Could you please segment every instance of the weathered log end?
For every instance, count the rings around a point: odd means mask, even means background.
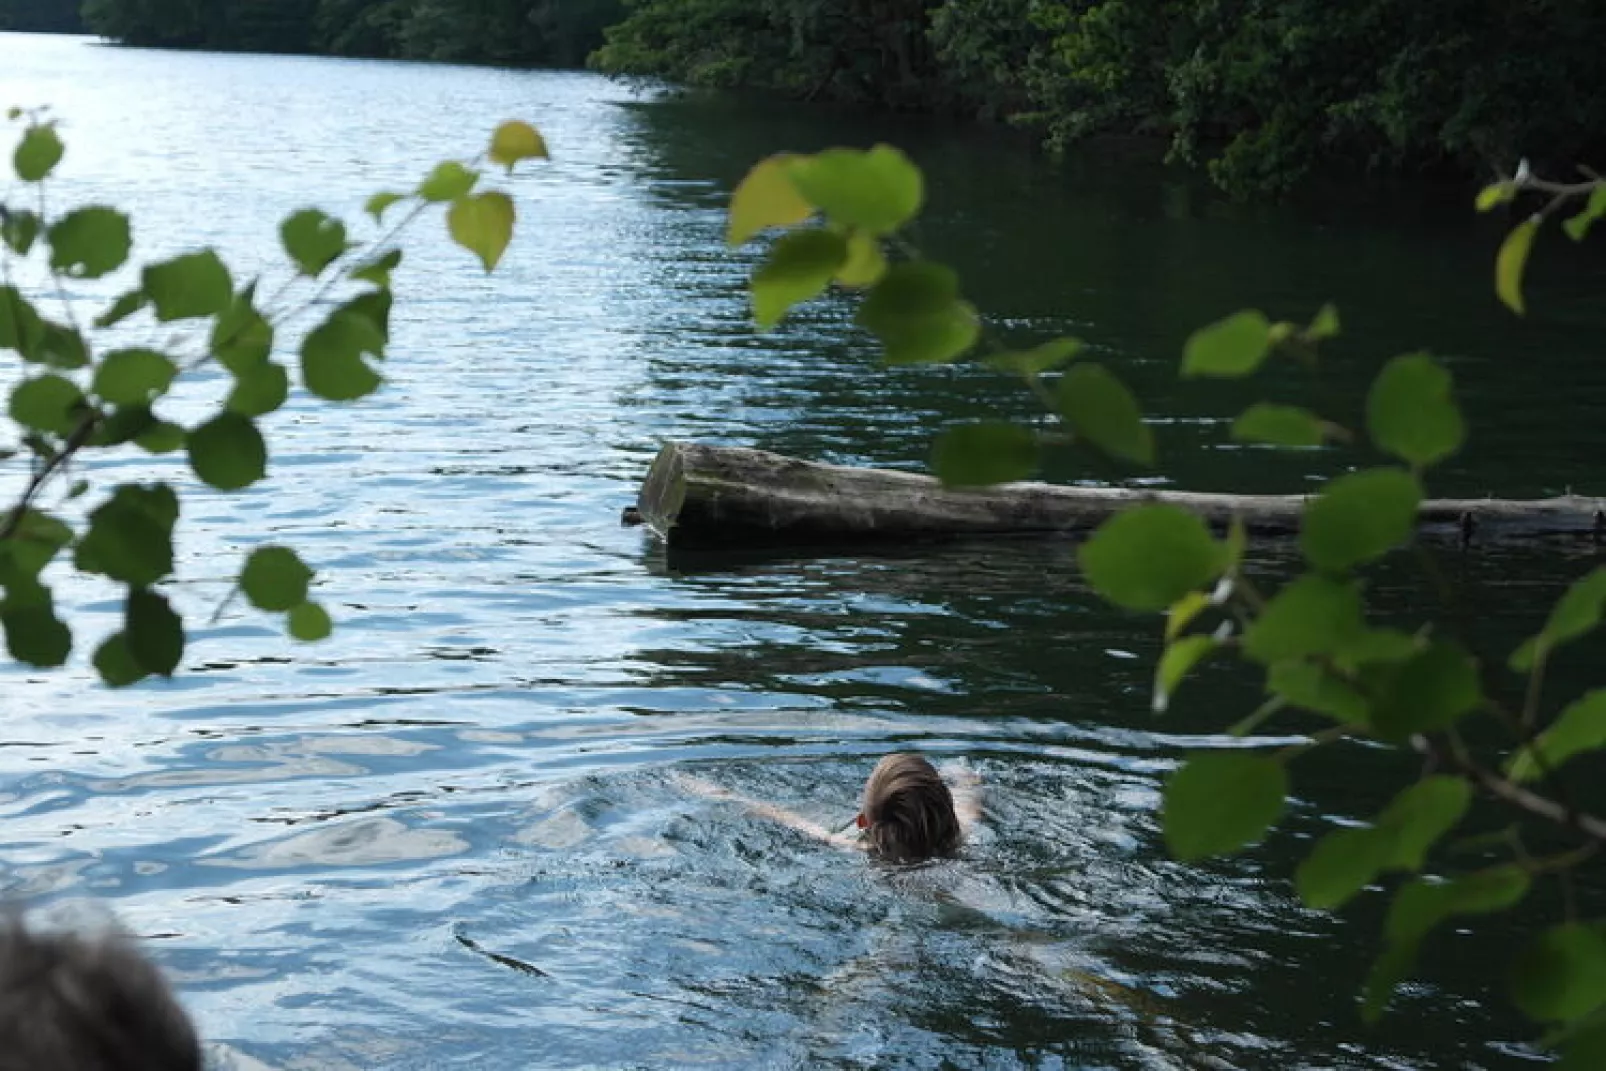
[[[1220,530],[1237,517],[1253,534],[1286,536],[1297,533],[1306,495],[1242,495],[1047,485],[1030,481],[982,488],[946,488],[932,477],[901,471],[814,463],[754,449],[670,441],[659,452],[640,491],[637,507],[643,520],[673,548],[891,541],[909,542],[979,535],[1085,532],[1116,513],[1139,504],[1161,502],[1192,510]],[[1469,545],[1494,539],[1560,536],[1601,539],[1606,502],[1579,495],[1537,500],[1446,500],[1423,502],[1418,516],[1421,533]]]

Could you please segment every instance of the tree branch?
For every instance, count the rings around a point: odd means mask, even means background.
[[[15,505],[11,508],[0,528],[0,542],[9,539],[17,532],[24,515],[34,499],[48,481],[78,450],[84,446],[99,423],[100,413],[92,411],[84,416],[68,438],[60,451],[46,461],[35,473]]]
[[[1491,796],[1521,811],[1570,829],[1592,840],[1606,844],[1606,820],[1571,808],[1558,801],[1531,791],[1482,766],[1457,749],[1446,750],[1424,735],[1416,734],[1410,740],[1416,751],[1464,774]]]

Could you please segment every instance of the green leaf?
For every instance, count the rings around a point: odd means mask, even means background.
[[[766,259],[752,275],[751,296],[755,319],[761,328],[769,328],[779,322],[794,305],[810,299],[825,291],[847,258],[847,242],[841,235],[824,229],[808,229],[786,233],[773,244]]]
[[[266,361],[272,349],[275,330],[254,306],[255,284],[253,283],[231,300],[229,307],[217,320],[212,331],[209,345],[211,354],[232,373],[237,376]]]
[[[1325,836],[1300,866],[1294,878],[1300,897],[1309,907],[1328,910],[1341,906],[1388,870],[1420,870],[1429,848],[1460,822],[1474,794],[1464,777],[1429,777],[1401,791],[1370,829],[1347,829]]]
[[[171,534],[178,515],[178,501],[172,490],[164,484],[145,485],[125,484],[115,488],[111,497],[90,514],[90,527],[78,545],[74,560],[77,568],[85,572],[101,574],[131,586],[142,587],[156,583],[172,571],[173,561]]]
[[[1157,611],[1164,610],[1193,590],[1210,582],[1222,572],[1223,551],[1200,518],[1175,506],[1157,505],[1130,509],[1105,522],[1079,549],[1078,557],[1083,570],[1096,592],[1106,599],[1130,610]]]
[[[185,635],[181,619],[173,610],[164,596],[148,589],[134,588],[129,591],[125,604],[124,642],[135,663],[147,673],[170,677],[181,660],[185,644]]]
[[[1326,910],[1339,908],[1387,870],[1420,870],[1428,850],[1461,821],[1474,793],[1464,777],[1429,777],[1399,793],[1369,829],[1344,829],[1324,837],[1301,865],[1294,879],[1300,898],[1310,907]]]
[[[494,132],[488,152],[488,158],[494,163],[504,165],[509,173],[513,171],[515,164],[523,159],[549,159],[549,153],[543,137],[533,126],[525,122],[514,120],[501,123]]]
[[[1357,666],[1371,662],[1401,663],[1425,648],[1425,641],[1421,636],[1405,633],[1396,629],[1382,628],[1367,630],[1348,643],[1339,654],[1340,660],[1348,666]]]
[[[204,250],[145,267],[141,287],[150,300],[157,319],[164,322],[180,319],[211,317],[229,309],[233,298],[232,283],[227,269],[213,250]]]
[[[1391,868],[1410,871],[1420,870],[1431,847],[1462,820],[1471,802],[1472,790],[1466,777],[1441,775],[1426,778],[1403,790],[1378,818],[1376,828],[1390,839],[1387,864]]]
[[[1267,665],[1319,655],[1334,655],[1365,632],[1361,594],[1354,583],[1313,574],[1304,576],[1283,588],[1266,606],[1244,635],[1244,651],[1250,658]]]
[[[42,321],[38,344],[30,358],[50,367],[65,370],[75,370],[87,366],[90,362],[87,344],[77,330],[49,321]]]
[[[258,417],[274,411],[283,405],[288,396],[288,376],[284,367],[274,361],[268,361],[240,372],[225,404],[226,409],[246,417]]]
[[[61,549],[72,540],[73,530],[54,516],[29,508],[22,511],[12,535],[6,542],[11,562],[28,577],[36,577]]]
[[[1512,978],[1512,996],[1519,1008],[1531,1018],[1541,1021],[1575,1021],[1606,1005],[1606,938],[1597,927],[1576,923],[1569,923],[1546,930],[1515,960]]]
[[[1463,648],[1451,642],[1435,642],[1405,661],[1394,664],[1375,664],[1362,668],[1362,678],[1373,698],[1371,724],[1378,735],[1389,740],[1404,740],[1413,734],[1447,727],[1479,706],[1483,699],[1475,661]]]
[[[1177,638],[1200,613],[1212,605],[1212,599],[1210,595],[1201,591],[1190,591],[1170,606],[1167,611],[1167,620],[1165,628],[1165,639],[1169,643]]]
[[[1367,980],[1362,1018],[1374,1023],[1397,984],[1407,975],[1422,939],[1444,920],[1457,916],[1486,914],[1512,907],[1526,895],[1531,881],[1519,866],[1509,865],[1485,870],[1441,883],[1420,878],[1402,887],[1394,899],[1385,923],[1385,936],[1390,944]]]
[[[85,367],[90,361],[87,347],[81,335],[74,329],[46,321],[41,324],[38,346],[33,357],[48,366],[61,369],[75,369]]]
[[[304,386],[315,395],[330,401],[347,401],[363,397],[373,392],[381,384],[381,378],[364,359],[365,355],[382,356],[386,338],[371,317],[349,309],[338,309],[322,324],[307,335],[301,351],[301,368]]]
[[[1182,368],[1183,376],[1241,377],[1255,371],[1271,350],[1271,325],[1263,313],[1256,310],[1246,310],[1194,332],[1185,345]]]
[[[1520,750],[1507,762],[1506,772],[1511,779],[1519,782],[1532,780],[1546,770],[1554,770],[1578,753],[1596,749],[1606,744],[1606,689],[1599,689],[1588,693],[1564,709],[1552,724],[1535,738],[1531,745]]]
[[[1173,855],[1182,861],[1192,861],[1211,856],[1229,854],[1262,837],[1281,816],[1288,790],[1287,775],[1280,762],[1238,749],[1194,754],[1166,780],[1162,818],[1164,836]]]
[[[1415,477],[1401,469],[1384,468],[1356,472],[1328,482],[1320,497],[1306,507],[1302,523],[1301,546],[1307,560],[1322,570],[1340,571],[1373,559],[1408,541],[1414,533],[1422,491]]]
[[[392,272],[399,266],[403,258],[402,250],[393,247],[382,255],[355,267],[349,272],[351,279],[373,283],[382,288],[389,288]]]
[[[1039,459],[1039,449],[1036,435],[1031,429],[1000,421],[985,421],[975,423],[954,425],[944,429],[935,442],[932,464],[939,478],[946,486],[979,486],[1010,482],[1025,479],[1035,470]]]
[[[1465,424],[1451,393],[1451,375],[1429,355],[1419,353],[1397,357],[1388,363],[1373,383],[1367,401],[1367,420],[1369,433],[1377,446],[1417,467],[1432,465],[1457,452],[1465,438]]]
[[[924,194],[923,178],[919,169],[898,149],[879,144],[868,151],[839,148],[792,160],[786,167],[793,184],[804,199],[825,213],[832,222],[876,235],[890,234],[911,220],[920,210]]]
[[[1515,197],[1518,191],[1517,185],[1510,181],[1500,181],[1486,186],[1480,190],[1475,200],[1475,209],[1481,213],[1487,212],[1500,205],[1511,202]]]
[[[1408,976],[1415,962],[1420,943],[1420,939],[1387,945],[1370,970],[1363,986],[1362,1020],[1367,1024],[1375,1024],[1380,1017],[1395,988]]]
[[[1535,216],[1512,229],[1503,242],[1496,259],[1495,286],[1497,296],[1516,314],[1523,315],[1525,311],[1522,289],[1522,282],[1527,260],[1539,227],[1539,219]]]
[[[132,238],[129,220],[123,213],[109,207],[93,206],[73,210],[50,227],[48,238],[51,248],[50,261],[53,269],[73,278],[99,278],[119,268],[126,262],[132,246]]]
[[[869,287],[879,281],[887,271],[888,263],[877,238],[862,231],[853,231],[847,237],[847,257],[835,277],[836,282],[846,287],[855,288]]]
[[[86,404],[83,394],[77,386],[69,380],[55,374],[47,374],[23,381],[12,391],[9,412],[12,419],[23,426],[47,433],[66,436],[73,432],[83,417]]]
[[[1546,654],[1554,648],[1591,632],[1599,625],[1606,610],[1606,567],[1600,567],[1574,583],[1554,606],[1545,625],[1539,634],[1524,643],[1512,656],[1510,665],[1521,673],[1531,670],[1541,652]]]
[[[290,215],[282,222],[280,231],[282,243],[289,257],[296,264],[300,274],[310,277],[316,277],[348,249],[346,228],[342,222],[319,210],[308,208]]]
[[[387,209],[395,204],[408,199],[410,195],[392,192],[382,192],[372,195],[365,204],[365,211],[374,219],[376,223],[381,222]]]
[[[1305,409],[1282,405],[1259,403],[1244,411],[1235,421],[1231,430],[1231,438],[1236,441],[1261,443],[1290,447],[1316,447],[1322,444],[1326,436],[1326,423]]]
[[[1056,399],[1058,410],[1079,437],[1107,454],[1143,465],[1153,465],[1155,449],[1152,431],[1143,421],[1137,400],[1120,380],[1101,365],[1094,363],[1082,363],[1074,366],[1060,378]]]
[[[985,364],[999,371],[1029,376],[1049,371],[1073,359],[1086,347],[1079,339],[1066,337],[1053,340],[1025,351],[1008,351],[992,355],[985,359]]]
[[[32,567],[42,555],[37,547],[20,550],[10,540],[0,544],[0,589],[4,596],[0,601],[0,610],[19,611],[23,609],[38,607],[50,608],[53,604],[52,591],[38,580],[38,571]]]
[[[156,419],[148,404],[140,403],[117,408],[102,419],[89,440],[92,446],[111,446],[122,445],[151,430],[156,423]]]
[[[1324,341],[1338,336],[1342,330],[1337,308],[1331,304],[1326,304],[1320,309],[1310,325],[1306,329],[1304,334],[1307,341],[1316,342]]]
[[[267,452],[262,436],[250,419],[235,412],[225,412],[189,432],[187,439],[188,455],[191,467],[202,481],[215,488],[226,491],[238,490],[257,482],[266,474]]]
[[[1213,637],[1204,635],[1192,635],[1178,639],[1167,646],[1157,666],[1154,684],[1154,708],[1156,713],[1163,713],[1183,681],[1198,663],[1216,650],[1220,646]]]
[[[16,288],[9,286],[0,286],[0,349],[13,349],[27,359],[37,361],[44,332],[43,322],[33,307]]]
[[[447,161],[438,165],[421,184],[416,193],[424,200],[433,203],[452,202],[468,194],[478,180],[479,173],[455,161]]]
[[[361,292],[340,306],[338,311],[355,315],[367,320],[378,334],[382,343],[388,342],[390,313],[392,306],[392,294],[387,290],[382,289]],[[378,354],[383,357],[383,345]]]
[[[1606,214],[1606,185],[1597,185],[1592,191],[1584,209],[1564,222],[1563,227],[1567,234],[1575,241],[1582,241],[1595,223]]]
[[[39,182],[48,176],[64,155],[64,146],[52,125],[36,125],[27,129],[14,154],[13,163],[18,178],[25,182]]]
[[[167,392],[178,371],[172,360],[160,353],[144,349],[125,349],[107,354],[96,370],[92,389],[97,396],[110,403],[120,406],[148,405],[153,399]]]
[[[69,628],[57,618],[51,606],[46,603],[13,608],[6,604],[0,604],[0,624],[6,632],[7,649],[13,658],[19,662],[41,668],[52,668],[63,665],[71,651],[72,637]]]
[[[1267,690],[1295,706],[1355,725],[1366,725],[1369,720],[1369,709],[1366,699],[1349,684],[1321,665],[1299,660],[1290,660],[1273,663],[1268,671]]]
[[[287,618],[288,629],[292,637],[302,642],[315,642],[326,638],[332,633],[332,623],[326,611],[318,603],[307,601],[289,611]]]
[[[9,248],[20,257],[26,256],[30,251],[42,227],[41,217],[37,213],[27,210],[13,210],[8,211],[0,221],[0,239]]]
[[[303,563],[293,549],[280,546],[263,546],[251,552],[240,575],[240,586],[251,603],[259,609],[272,612],[290,611],[306,601],[309,583],[315,572]]]
[[[151,454],[164,454],[176,451],[184,445],[186,433],[182,427],[162,420],[154,420],[149,427],[137,434],[133,441],[142,449]]]
[[[114,326],[140,310],[147,304],[148,299],[142,290],[135,290],[123,294],[103,313],[94,320],[94,325],[101,328]]]
[[[93,662],[103,682],[114,688],[128,686],[146,677],[148,673],[134,658],[124,633],[119,632],[112,635],[98,647],[93,657]]]
[[[1322,838],[1296,869],[1296,888],[1302,901],[1311,908],[1321,910],[1336,910],[1372,882],[1387,868],[1389,844],[1374,828],[1339,829]]]
[[[791,154],[778,154],[761,161],[753,167],[733,191],[728,212],[726,239],[730,248],[738,247],[768,227],[789,227],[806,221],[814,212],[814,207],[799,194],[789,174],[789,167],[799,158]]]
[[[887,364],[940,363],[959,358],[974,344],[980,333],[980,322],[972,305],[959,299],[957,275],[948,267],[927,261],[906,261],[891,266],[881,280],[869,290],[856,315],[856,323],[875,334],[883,346],[883,359]]]
[[[487,272],[494,269],[511,241],[516,215],[512,200],[504,192],[492,191],[473,196],[464,197],[454,201],[447,214],[448,229],[451,236],[459,245],[478,256]]]

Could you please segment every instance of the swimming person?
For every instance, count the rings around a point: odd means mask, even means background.
[[[90,934],[33,931],[16,914],[0,919],[0,1071],[201,1071],[202,1056],[195,1029],[161,974],[122,933],[110,932]]]
[[[865,783],[860,811],[856,817],[857,835],[835,832],[783,808],[744,797],[695,776],[681,775],[683,785],[706,797],[737,801],[756,814],[839,847],[861,849],[893,862],[916,862],[956,852],[967,832],[980,821],[979,779],[968,769],[954,770],[952,788],[926,757],[905,751],[883,757]]]

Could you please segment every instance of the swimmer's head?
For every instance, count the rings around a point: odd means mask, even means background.
[[[959,846],[961,830],[949,789],[933,766],[923,757],[910,753],[899,753],[883,757],[871,774],[864,789],[863,808],[857,820],[874,852],[894,862],[914,862],[951,852]]]
[[[200,1071],[202,1058],[195,1030],[158,970],[123,935],[34,932],[15,916],[0,919],[0,1071]]]

